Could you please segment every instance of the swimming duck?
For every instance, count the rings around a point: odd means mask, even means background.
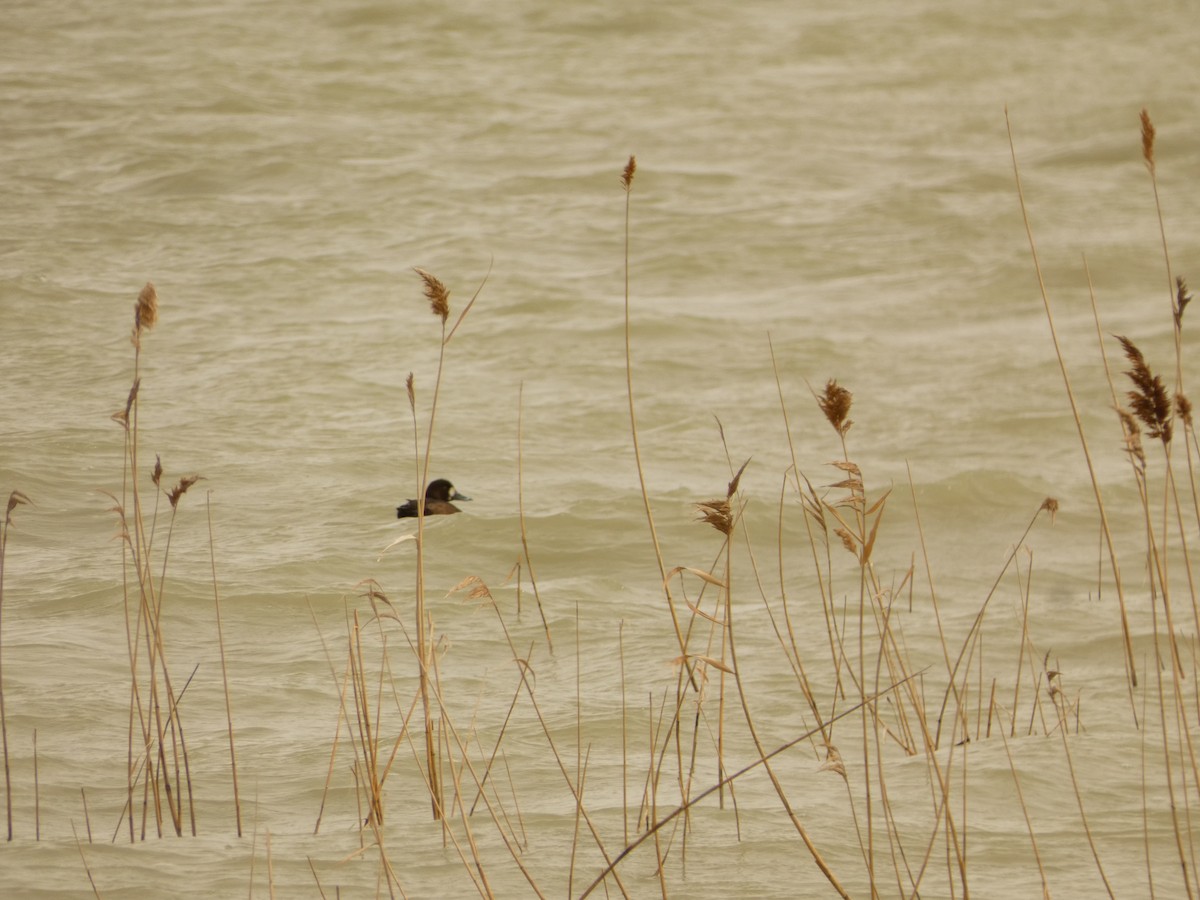
[[[445,479],[436,479],[428,484],[425,494],[425,500],[424,509],[425,515],[447,515],[462,512],[449,501],[470,501],[470,497],[460,494],[454,487],[451,482]],[[418,516],[418,501],[410,499],[397,508],[397,518]]]

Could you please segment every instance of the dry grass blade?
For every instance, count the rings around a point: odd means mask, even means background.
[[[1165,444],[1170,442],[1173,428],[1171,400],[1161,377],[1153,374],[1140,350],[1128,339],[1118,334],[1117,338],[1132,368],[1124,372],[1134,384],[1136,390],[1128,392],[1132,413],[1146,426],[1150,437],[1159,439]]]
[[[722,589],[727,588],[727,582],[702,569],[686,566],[676,566],[667,574],[667,582],[676,575],[685,572],[691,573],[707,583]]]

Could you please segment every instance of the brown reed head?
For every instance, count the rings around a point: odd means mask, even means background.
[[[631,155],[623,171],[621,178],[622,185],[626,192],[630,191],[637,167],[636,162],[636,157]]]
[[[32,504],[28,497],[19,491],[13,490],[8,499],[5,520],[5,527],[11,525],[12,519],[12,514],[18,505],[25,504]]]
[[[163,468],[160,455],[156,454],[156,460],[154,468],[151,475],[152,482],[156,487],[161,485],[160,484],[163,472]]]
[[[432,311],[435,315],[439,316],[444,324],[449,316],[449,299],[450,291],[439,279],[430,273],[420,268],[414,267],[414,271],[419,275],[424,284],[424,295],[430,302]]]
[[[175,509],[180,499],[195,482],[199,480],[201,476],[196,475],[182,477],[177,484],[168,494],[168,499],[172,508]]]
[[[407,376],[405,384],[407,396],[411,409],[415,410],[415,400],[414,377],[413,373],[411,371]]]
[[[1183,421],[1186,428],[1193,429],[1192,405],[1189,399],[1182,392],[1177,392],[1175,396],[1175,401],[1176,411],[1178,415]]]
[[[1059,509],[1059,502],[1056,498],[1050,497],[1046,497],[1039,508],[1039,511],[1045,511],[1049,513],[1052,524],[1055,519],[1057,513]]]
[[[695,504],[700,514],[699,521],[704,521],[725,535],[730,535],[733,529],[734,521],[731,501],[738,489],[740,479],[750,461],[748,458],[737,471],[727,486],[727,492],[725,497],[708,500]]]
[[[1143,154],[1144,160],[1153,174],[1155,168],[1154,151],[1154,146],[1156,131],[1147,110],[1143,108],[1140,113]]]
[[[147,282],[138,295],[135,305],[135,315],[133,331],[131,340],[135,347],[140,349],[140,343],[142,332],[151,330],[157,322],[158,308],[158,300],[156,290],[152,282]]]
[[[705,522],[727,536],[731,534],[733,527],[733,517],[730,503],[728,499],[716,498],[697,503],[696,507],[700,514],[698,521]]]
[[[835,379],[829,379],[823,391],[817,398],[820,409],[840,436],[844,437],[853,423],[848,417],[852,403],[853,395],[849,390],[839,385]]]
[[[1186,307],[1191,301],[1192,297],[1187,288],[1186,280],[1181,276],[1176,278],[1176,293],[1173,306],[1173,311],[1175,323],[1177,328],[1181,325],[1183,314]]]
[[[135,379],[128,395],[126,404],[124,408],[111,416],[112,419],[122,425],[123,428],[128,431],[130,426],[130,417],[132,409],[136,400],[140,384],[140,377]]]
[[[1128,339],[1118,334],[1117,338],[1132,368],[1124,373],[1132,380],[1135,389],[1127,393],[1132,413],[1146,428],[1150,437],[1159,439],[1165,444],[1170,442],[1173,428],[1171,400],[1161,377],[1153,374],[1149,368],[1140,350]]]
[[[1141,439],[1141,432],[1136,419],[1125,409],[1117,406],[1116,411],[1121,423],[1126,452],[1130,455],[1136,467],[1140,470],[1144,471],[1146,464],[1144,449]]]

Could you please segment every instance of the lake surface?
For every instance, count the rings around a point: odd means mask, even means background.
[[[658,831],[662,883],[651,838],[620,863],[606,896],[835,896],[800,831],[852,896],[989,896],[1036,896],[1044,879],[1055,897],[1182,895],[1178,810],[1197,811],[1194,759],[1196,626],[1188,575],[1198,537],[1182,425],[1172,451],[1183,522],[1164,501],[1163,453],[1146,437],[1153,529],[1168,534],[1182,685],[1174,689],[1146,564],[1145,522],[1098,347],[1089,278],[1120,399],[1127,364],[1111,334],[1128,335],[1173,390],[1172,275],[1189,276],[1200,252],[1198,18],[1185,2],[891,4],[469,2],[8,3],[0,28],[4,139],[0,143],[0,493],[24,494],[6,533],[0,642],[14,838],[0,846],[0,894],[100,896],[495,896],[579,895],[638,833],[643,797],[659,820],[721,778],[759,759],[733,679],[738,670],[761,747],[771,751],[816,727],[804,680],[823,720],[848,711],[860,696],[904,684],[833,726],[847,778],[829,770],[821,740],[799,744],[757,767]],[[149,717],[148,652],[168,664],[189,754],[195,827],[160,838],[139,779],[133,842],[127,812],[133,667]],[[472,501],[424,526],[423,576],[436,644],[438,734],[449,806],[446,832],[431,818],[415,643],[416,543],[394,507],[417,492],[436,394],[428,478],[447,477]],[[159,294],[158,325],[142,334],[137,373],[138,488],[162,620],[162,648],[131,651],[126,625],[138,582],[120,535],[134,515],[120,414],[134,385],[133,303],[148,280]],[[1056,326],[1119,554],[1138,686],[1131,690],[1112,570],[1022,221],[1006,115]],[[339,710],[355,711],[347,674],[356,613],[374,739],[386,761],[383,829],[364,831],[363,766]],[[876,537],[864,569],[836,535],[849,458],[861,472]],[[957,679],[969,724],[925,747],[910,689],[925,699],[932,734],[957,652],[968,645]],[[743,461],[730,560],[695,504],[722,496]],[[714,629],[719,589],[688,570],[729,567],[736,646]],[[854,393],[844,445],[814,400],[831,378]],[[479,291],[440,359],[443,331],[414,266],[450,287],[448,330]],[[1153,117],[1160,223],[1139,129],[1142,108]],[[234,726],[242,836],[237,836],[220,635]],[[829,533],[812,536],[802,496],[823,498]],[[683,683],[672,611],[685,628],[695,687]],[[646,516],[630,417],[631,384],[640,462],[661,560]],[[944,772],[961,862],[937,799]],[[173,514],[165,490],[199,474]],[[628,195],[620,178],[631,154],[638,166]]]

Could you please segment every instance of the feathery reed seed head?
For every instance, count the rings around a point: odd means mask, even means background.
[[[637,167],[636,162],[636,157],[631,155],[623,171],[621,178],[621,182],[626,192],[630,191]]]
[[[1156,131],[1147,110],[1143,108],[1140,114],[1143,157],[1152,174],[1155,168],[1154,146]]]
[[[718,498],[697,503],[696,506],[700,514],[698,521],[706,522],[719,531],[727,536],[731,534],[733,527],[733,518],[730,504],[728,498],[722,499]]]
[[[823,413],[838,434],[844,437],[854,422],[847,418],[852,404],[853,395],[849,390],[839,385],[835,379],[828,379],[823,392],[818,398],[818,404]]]
[[[136,400],[140,384],[140,377],[135,379],[128,395],[126,404],[123,410],[119,411],[111,416],[112,419],[120,424],[128,431],[130,426],[130,417],[132,409]]]
[[[1051,522],[1053,523],[1059,508],[1059,501],[1055,498],[1047,497],[1040,506],[1039,511],[1046,511],[1050,514]]]
[[[199,480],[201,476],[195,475],[182,477],[175,487],[168,494],[168,499],[172,508],[176,508],[179,500],[195,482]]]
[[[156,454],[156,462],[151,476],[152,482],[156,487],[160,485],[161,478],[163,473],[163,468],[160,455]]]
[[[1172,435],[1172,404],[1165,385],[1160,376],[1154,375],[1149,368],[1140,350],[1128,339],[1118,334],[1117,338],[1132,368],[1124,373],[1133,381],[1135,390],[1127,392],[1132,412],[1146,428],[1150,437],[1159,439],[1165,444],[1170,442]]]
[[[737,471],[727,486],[727,499],[731,499],[737,491],[740,479],[750,461],[749,457]]]
[[[833,744],[825,744],[826,754],[826,758],[819,768],[820,771],[829,771],[841,776],[843,779],[847,779],[847,775],[843,759],[837,748]]]
[[[6,526],[11,525],[12,519],[12,514],[16,507],[21,504],[32,504],[28,497],[19,491],[15,490],[11,492],[7,502],[5,521]]]
[[[414,271],[419,275],[424,284],[424,295],[430,302],[433,313],[441,318],[444,324],[449,316],[449,299],[450,291],[439,279],[430,273],[420,268],[414,267]]]
[[[1133,415],[1123,408],[1117,407],[1116,411],[1122,426],[1123,436],[1126,451],[1132,458],[1137,468],[1144,471],[1146,462],[1144,450],[1141,439],[1141,432],[1136,420]]]
[[[727,492],[724,499],[719,498],[705,501],[696,504],[697,508],[701,514],[698,521],[704,521],[727,536],[731,534],[734,522],[731,501],[738,489],[740,479],[750,461],[749,457],[741,466],[727,485]]]
[[[1192,409],[1192,405],[1189,399],[1182,392],[1177,392],[1175,396],[1175,401],[1176,411],[1179,417],[1183,420],[1185,427],[1189,429],[1193,428]]]
[[[138,295],[135,305],[135,317],[131,341],[135,347],[140,349],[140,341],[142,332],[151,330],[157,322],[158,308],[158,300],[156,290],[152,282],[147,282]]]
[[[1176,327],[1180,326],[1185,308],[1192,301],[1192,295],[1188,292],[1186,281],[1182,276],[1176,278],[1177,289],[1174,306],[1174,315]]]

